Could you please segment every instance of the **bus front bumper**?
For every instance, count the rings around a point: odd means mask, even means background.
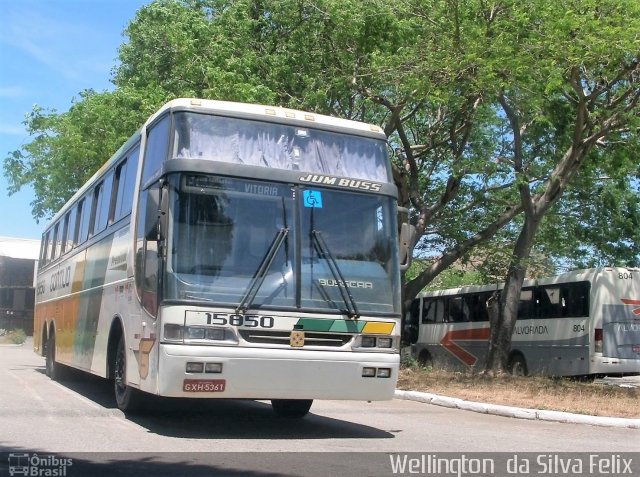
[[[315,351],[300,349],[242,348],[160,344],[157,383],[159,395],[173,397],[268,399],[327,399],[350,400],[392,400],[398,377],[399,355],[392,353],[342,352]],[[214,369],[221,365],[221,372],[187,372],[187,363],[203,363],[204,369]],[[193,368],[199,369],[200,364],[189,364]]]

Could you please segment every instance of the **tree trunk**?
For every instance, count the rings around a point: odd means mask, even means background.
[[[528,260],[535,236],[540,224],[541,215],[535,214],[526,214],[524,224],[516,243],[503,289],[488,307],[490,322],[490,331],[489,352],[484,372],[493,372],[500,373],[509,371],[509,357],[511,345],[511,339],[518,313],[518,307],[522,286],[528,267]]]

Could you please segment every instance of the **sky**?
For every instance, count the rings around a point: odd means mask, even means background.
[[[117,49],[125,40],[123,30],[134,17],[137,10],[152,0],[0,0],[0,236],[39,239],[47,220],[36,223],[32,216],[30,203],[35,199],[31,188],[25,188],[9,197],[2,164],[9,153],[31,141],[22,123],[25,116],[36,104],[45,109],[54,109],[59,113],[67,111],[80,92],[86,89],[93,89],[97,91],[112,90],[111,71],[117,63]]]

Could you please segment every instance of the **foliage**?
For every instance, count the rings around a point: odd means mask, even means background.
[[[25,119],[27,130],[32,137],[31,141],[9,155],[4,161],[4,170],[9,182],[9,193],[17,192],[25,184],[32,184],[36,199],[31,204],[34,217],[38,219],[51,217],[99,167],[117,150],[155,108],[155,103],[144,97],[140,98],[123,89],[113,92],[97,93],[88,89],[79,95],[67,112],[61,113],[35,106]]]
[[[388,0],[278,0],[156,0],[142,7],[125,30],[126,41],[119,48],[119,64],[113,69],[114,92],[83,91],[64,114],[36,107],[25,120],[32,140],[6,157],[4,165],[12,193],[31,183],[37,196],[32,209],[36,218],[48,217],[166,100],[182,96],[277,104],[381,124],[389,136],[401,205],[410,207],[418,233],[417,255],[432,258],[429,265],[406,277],[405,298],[409,299],[455,262],[486,255],[488,264],[480,271],[482,280],[494,279],[506,269],[523,220],[522,185],[530,185],[532,195],[542,191],[560,157],[570,147],[577,123],[575,104],[582,92],[603,90],[587,107],[591,123],[605,120],[611,113],[605,105],[623,104],[623,88],[609,88],[638,53],[639,7],[635,0],[528,1]],[[534,253],[548,267],[546,255],[562,256],[576,264],[586,249],[592,257],[584,263],[606,260],[630,261],[637,252],[637,182],[622,177],[638,173],[631,146],[637,141],[637,109],[626,114],[627,126],[599,139],[589,154],[592,166],[569,179],[576,179],[563,201],[554,204],[551,215],[542,219],[540,242]],[[514,118],[518,118],[524,139],[522,168],[515,167]],[[589,194],[595,180],[604,175],[616,179],[602,184],[602,194]],[[592,224],[609,224],[610,233],[598,236]],[[473,249],[495,237],[494,243],[475,253]],[[584,246],[569,238],[579,237]]]
[[[596,160],[611,157],[613,164],[633,153],[638,144],[637,132],[640,127],[640,40],[635,32],[629,32],[629,23],[640,29],[640,5],[629,2],[583,2],[574,10],[561,3],[546,4],[542,1],[535,13],[537,21],[526,32],[527,42],[517,60],[536,66],[527,72],[528,78],[519,78],[516,84],[504,83],[499,85],[497,99],[509,127],[509,139],[505,148],[506,160],[512,171],[524,216],[522,227],[515,242],[498,309],[491,317],[491,334],[487,369],[506,369],[512,333],[516,320],[522,283],[526,275],[531,254],[541,222],[571,184],[579,184],[576,180],[580,173],[611,169],[618,172],[622,165],[599,164]],[[548,38],[552,40],[542,57],[538,51],[525,48],[537,43],[544,44]],[[630,22],[621,22],[630,14]]]

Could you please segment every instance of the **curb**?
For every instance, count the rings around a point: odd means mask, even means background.
[[[445,407],[471,411],[486,414],[523,419],[580,424],[586,424],[595,426],[640,429],[640,419],[593,416],[556,411],[530,409],[468,401],[462,399],[447,397],[435,394],[413,391],[396,390],[394,395],[396,399],[415,401]]]

